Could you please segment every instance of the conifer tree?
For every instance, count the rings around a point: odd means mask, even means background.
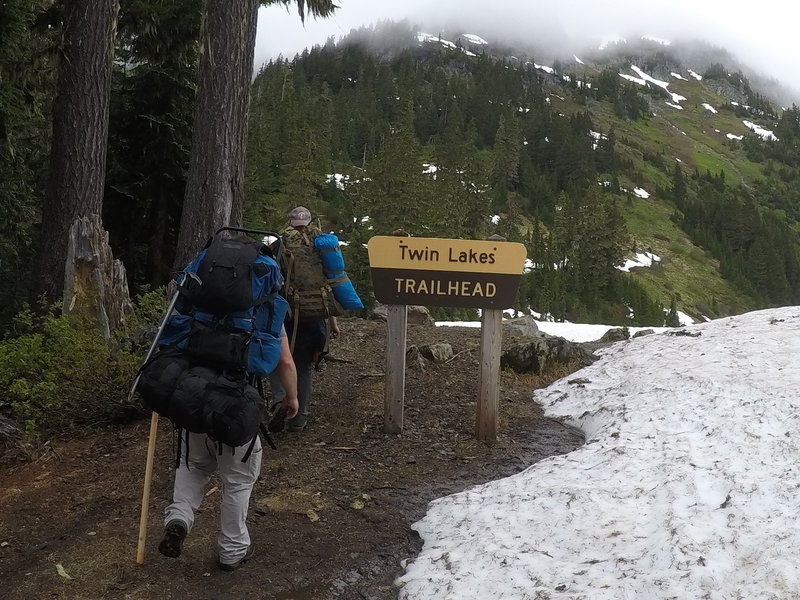
[[[170,279],[188,165],[202,7],[202,0],[176,0],[172,2],[124,2],[120,9],[117,59],[115,63],[110,120],[109,165],[103,209],[104,223],[109,232],[116,254],[127,266],[129,283],[134,290],[143,284],[158,288]]]
[[[59,64],[57,91],[53,106],[53,131],[50,154],[49,180],[41,217],[42,222],[37,261],[32,288],[34,298],[43,295],[52,301],[60,299],[63,291],[65,271],[64,258],[66,254],[70,227],[79,217],[100,217],[105,183],[109,109],[111,86],[112,62],[119,0],[68,0],[64,6],[62,55]]]
[[[182,210],[175,267],[181,269],[200,248],[205,240],[220,227],[231,225],[240,226],[243,208],[246,119],[253,62],[258,6],[258,0],[207,0],[206,21],[202,39],[203,48],[192,132],[192,145],[185,197]]]
[[[441,235],[449,237],[479,238],[487,225],[490,208],[485,198],[487,185],[481,168],[474,155],[474,146],[477,135],[473,127],[465,125],[459,104],[454,101],[449,106],[443,131],[436,144],[434,154],[437,167],[435,186],[435,191],[439,205],[449,209],[449,216],[444,220]]]
[[[669,327],[677,327],[680,325],[680,321],[677,309],[677,302],[674,294],[671,298],[669,311],[667,315],[665,324]]]
[[[175,265],[180,269],[215,230],[222,226],[241,225],[244,206],[245,139],[259,0],[206,0],[206,27],[202,38],[204,51],[201,60],[198,90],[193,127],[192,148],[185,199],[183,206]],[[296,4],[302,21],[307,10],[315,16],[327,16],[336,8],[331,0],[270,0],[264,3]]]
[[[687,197],[687,186],[680,164],[676,163],[673,170],[672,181],[672,199],[679,208],[684,205]]]
[[[422,238],[433,234],[435,225],[439,224],[444,213],[434,200],[432,178],[423,172],[420,146],[415,135],[412,120],[413,110],[408,102],[399,117],[385,133],[378,155],[367,166],[366,175],[368,179],[364,184],[363,192],[370,214],[377,226],[375,233],[387,233],[396,229],[402,229]]]
[[[515,189],[518,183],[520,158],[522,147],[522,138],[519,124],[514,113],[509,111],[503,114],[500,119],[494,142],[492,170],[490,181],[494,191],[497,202],[496,209],[502,210],[507,208],[507,202],[508,192]]]
[[[52,68],[50,56],[45,50],[53,42],[46,16],[47,0],[10,0],[0,4],[0,183],[0,281],[17,283],[13,285],[0,285],[0,325],[16,313],[28,294],[29,269],[33,251],[34,227],[39,198],[43,192],[40,182],[45,179],[42,157],[46,154],[49,127],[45,117],[50,90],[53,84],[51,77]]]

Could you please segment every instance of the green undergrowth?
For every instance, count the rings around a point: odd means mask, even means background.
[[[143,412],[137,401],[128,399],[128,391],[146,348],[146,342],[135,344],[137,333],[156,323],[164,307],[163,292],[147,293],[136,300],[135,311],[122,331],[107,342],[100,331],[91,324],[53,310],[40,315],[26,308],[17,315],[10,334],[0,342],[0,413],[16,422],[32,438],[56,437],[94,430],[129,421]]]
[[[632,273],[658,301],[668,307],[673,297],[678,309],[699,320],[705,317],[716,317],[745,312],[755,308],[753,301],[739,292],[719,273],[718,264],[707,252],[693,244],[686,234],[671,220],[675,210],[668,202],[649,199],[632,198],[624,203],[625,222],[632,239],[633,250],[653,252],[662,260],[651,268],[634,269]]]
[[[606,135],[613,125],[616,137],[616,150],[621,160],[629,163],[628,171],[618,179],[623,187],[639,186],[650,192],[650,198],[643,199],[629,195],[621,205],[631,242],[630,257],[636,252],[651,251],[663,260],[650,268],[634,269],[632,273],[654,299],[668,307],[674,298],[678,309],[698,320],[735,314],[758,308],[757,303],[725,279],[720,272],[718,261],[707,251],[695,245],[673,220],[676,210],[670,199],[660,196],[672,188],[672,172],[676,164],[680,165],[687,179],[699,174],[722,172],[728,185],[749,185],[763,176],[763,167],[747,158],[740,142],[728,139],[727,134],[746,135],[748,130],[724,99],[696,81],[670,81],[670,89],[685,96],[681,110],[668,106],[662,101],[654,102],[653,114],[649,118],[633,121],[619,120],[606,103],[591,102],[589,108],[596,127]],[[706,102],[719,112],[714,113],[703,106]]]

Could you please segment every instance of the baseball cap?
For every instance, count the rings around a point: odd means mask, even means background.
[[[309,225],[312,219],[310,211],[306,207],[300,206],[296,206],[289,214],[289,224],[292,226],[305,226]]]

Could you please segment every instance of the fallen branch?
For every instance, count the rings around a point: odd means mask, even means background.
[[[450,362],[459,356],[465,353],[471,353],[472,350],[469,349],[458,352],[444,362],[446,364]]]

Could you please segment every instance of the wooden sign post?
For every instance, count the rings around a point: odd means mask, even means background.
[[[403,426],[405,379],[407,322],[407,305],[389,305],[387,312],[387,348],[385,382],[384,423],[384,433],[398,434],[402,432]]]
[[[499,378],[502,338],[502,310],[489,309],[482,312],[480,347],[478,397],[477,402],[475,431],[477,440],[496,440],[497,434],[497,417],[499,401]]]
[[[499,371],[502,335],[501,330],[502,309],[513,306],[527,251],[523,244],[506,242],[500,238],[485,240],[464,240],[376,236],[369,240],[368,249],[375,296],[378,301],[390,306],[387,321],[387,356],[384,425],[385,433],[401,433],[403,426],[407,316],[406,308],[409,304],[483,309],[478,404],[476,419],[476,438],[483,440],[496,439]]]

